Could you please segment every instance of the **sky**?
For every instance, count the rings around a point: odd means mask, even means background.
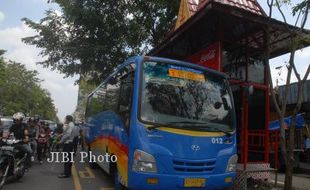
[[[45,59],[37,55],[41,50],[33,46],[29,46],[21,42],[21,38],[36,35],[35,31],[26,26],[21,20],[21,18],[26,17],[34,21],[38,21],[45,16],[45,11],[49,9],[59,10],[58,6],[54,4],[48,4],[46,0],[0,0],[0,49],[8,50],[4,56],[8,59],[25,64],[28,69],[36,70],[40,73],[39,78],[44,80],[41,84],[43,88],[47,89],[50,93],[58,111],[58,117],[62,120],[65,115],[74,113],[77,102],[78,86],[74,85],[74,83],[77,77],[69,78],[64,78],[64,75],[58,73],[42,67],[35,63]],[[273,79],[275,82],[277,78],[280,85],[285,83],[284,77],[286,73],[285,69],[277,70],[274,68],[284,65],[288,60],[288,54],[271,60]],[[298,52],[296,58],[296,62],[297,68],[302,77],[304,74],[306,69],[310,62],[310,47]],[[288,7],[283,7],[285,14],[288,18],[288,22],[292,24],[294,21]],[[258,0],[258,1],[267,13],[267,0]],[[283,20],[278,11],[274,11],[273,17],[279,20]],[[310,18],[306,26],[307,29],[310,29]],[[293,4],[301,0],[292,0]],[[297,80],[293,77],[292,82]]]
[[[281,66],[286,65],[289,59],[289,54],[287,54],[270,60],[272,76],[273,76],[273,83],[274,85],[275,86],[277,80],[279,85],[283,85],[287,83],[286,82],[287,71],[283,66],[282,69],[274,69],[277,67]],[[310,63],[310,47],[301,50],[297,52],[295,59],[295,63],[298,71],[299,73],[302,78],[305,74],[307,68]],[[294,25],[296,21],[296,17],[293,17],[292,13],[291,12],[291,7],[287,6],[282,6],[282,9],[286,17],[287,22],[292,25]],[[283,18],[278,10],[274,6],[272,17],[278,20],[283,21],[284,21]],[[257,1],[262,7],[269,16],[269,9],[267,4],[267,0],[257,0]],[[310,17],[307,22],[305,27],[306,29],[310,29]],[[295,4],[301,2],[301,0],[300,0],[292,0],[292,5],[297,5]],[[296,83],[297,79],[297,78],[293,74],[291,81]],[[310,78],[310,74],[308,78],[309,80]],[[300,26],[300,22],[299,25],[297,26]]]
[[[64,75],[60,74],[55,71],[52,71],[47,68],[43,68],[35,63],[45,59],[39,56],[38,55],[41,50],[33,46],[25,45],[20,38],[36,35],[35,31],[26,26],[21,20],[21,18],[26,17],[32,20],[37,21],[44,17],[46,10],[50,9],[59,10],[59,8],[54,4],[48,4],[46,0],[0,0],[0,49],[4,49],[7,50],[4,58],[25,64],[28,69],[36,70],[40,73],[39,78],[44,80],[41,84],[41,86],[49,91],[57,109],[59,119],[62,120],[65,116],[74,112],[77,103],[78,91],[78,86],[74,85],[74,83],[77,77],[64,79]]]

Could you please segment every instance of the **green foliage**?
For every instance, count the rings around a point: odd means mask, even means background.
[[[294,16],[301,11],[302,15],[303,13],[304,15],[306,10],[309,11],[310,1],[310,0],[303,0],[302,2],[298,3],[292,8],[292,12]]]
[[[295,15],[301,13],[303,16],[307,10],[308,12],[309,10],[310,4],[310,0],[299,0],[301,1],[295,4],[290,0],[275,0],[274,5],[275,6],[277,6],[276,2],[278,2],[280,7],[283,5],[289,5],[287,6],[291,7],[293,16],[297,16]]]
[[[135,48],[141,48],[141,45],[150,46],[157,46],[163,39],[167,33],[174,25],[177,15],[179,7],[179,0],[169,0],[171,1],[163,0],[150,1],[140,0],[135,0],[133,1],[129,1],[129,14],[132,15],[132,19],[131,19],[128,27],[132,33],[128,38],[129,38],[135,46]],[[136,53],[142,53],[137,49]]]
[[[51,2],[57,3],[60,6],[62,14],[60,15],[50,10],[46,12],[46,16],[38,23],[26,18],[22,19],[26,24],[38,32],[38,35],[25,38],[22,40],[27,44],[34,45],[42,49],[41,55],[47,57],[46,61],[40,62],[43,66],[58,70],[68,76],[76,74],[90,78],[97,83],[103,79],[116,65],[122,63],[127,57],[138,54],[145,54],[150,48],[159,44],[170,29],[177,15],[179,3],[179,0],[172,0],[168,1],[164,0],[149,1],[137,0],[133,1],[129,0],[122,0],[118,1],[112,0],[55,0]]]
[[[5,61],[1,55],[3,55],[3,52],[0,56],[0,112],[4,115],[12,115],[16,112],[20,111],[32,116],[36,114],[40,115],[44,118],[53,120],[57,118],[55,108],[53,101],[50,96],[49,92],[41,88],[39,84],[40,81],[37,77],[38,74],[37,71],[31,71],[26,69],[24,65],[15,62],[9,61]]]

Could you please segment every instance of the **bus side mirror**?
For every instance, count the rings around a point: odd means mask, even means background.
[[[126,106],[120,105],[119,112],[120,110],[120,113],[128,112],[129,110],[129,106]]]
[[[216,102],[214,105],[214,106],[215,109],[219,109],[222,105],[222,103],[220,102]]]
[[[128,83],[124,83],[121,88],[120,97],[120,101],[119,105],[120,105],[119,109],[121,113],[124,112],[125,112],[129,111],[130,107],[131,100],[132,88],[132,84]]]

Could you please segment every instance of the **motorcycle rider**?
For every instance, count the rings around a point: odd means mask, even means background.
[[[9,133],[10,132],[12,135],[12,132],[17,140],[21,140],[23,141],[19,144],[15,146],[16,149],[28,155],[26,157],[25,168],[26,170],[30,168],[31,166],[31,158],[32,152],[31,148],[28,143],[29,143],[29,136],[27,128],[27,125],[23,123],[23,120],[25,117],[24,113],[18,112],[13,115],[14,124],[10,127]]]
[[[39,127],[36,120],[35,119],[30,117],[28,121],[28,130],[30,141],[30,145],[32,149],[33,154],[32,155],[32,159],[30,160],[34,161],[34,155],[36,155],[37,151],[37,142],[39,134]]]
[[[63,124],[59,123],[58,123],[56,128],[53,132],[52,142],[51,143],[52,148],[51,151],[55,151],[58,152],[58,151],[60,147],[61,146],[57,143],[59,142],[63,132]]]
[[[46,126],[45,128],[44,123],[41,123],[39,130],[38,141],[38,145],[37,154],[39,163],[42,164],[43,162],[42,158],[46,155],[48,139],[48,132],[46,130]]]
[[[0,113],[0,146],[2,144],[3,134],[2,123],[1,119],[2,115]]]

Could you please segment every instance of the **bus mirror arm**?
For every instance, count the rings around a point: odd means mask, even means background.
[[[120,105],[119,112],[120,110],[120,114],[121,113],[129,112],[130,111],[128,106]]]
[[[132,89],[132,85],[130,83],[126,83],[121,87],[120,100],[120,108],[119,108],[121,112],[125,111],[129,111],[129,109],[131,101]]]
[[[247,96],[249,96],[253,94],[254,92],[254,88],[251,84],[251,86],[244,86],[243,89],[245,92]]]
[[[220,109],[222,106],[223,105],[225,110],[228,110],[229,108],[227,101],[225,97],[222,97],[222,102],[217,101],[219,102],[215,102],[215,104],[213,105],[215,109]]]

